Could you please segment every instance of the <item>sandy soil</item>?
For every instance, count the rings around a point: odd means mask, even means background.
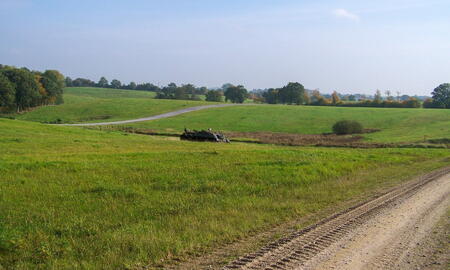
[[[260,250],[242,257],[227,265],[224,269],[325,269],[449,269],[450,193],[450,167],[423,176],[417,180],[398,187],[387,193],[377,198],[350,208],[344,212],[338,213],[314,225],[280,239],[264,247]]]
[[[447,269],[450,252],[448,244],[448,212],[450,204],[450,173],[439,179],[430,183],[412,196],[383,211],[354,230],[347,236],[326,249],[320,254],[298,269],[436,269]]]

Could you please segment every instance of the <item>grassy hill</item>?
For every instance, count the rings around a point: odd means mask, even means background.
[[[381,129],[381,132],[364,135],[368,141],[385,142],[409,142],[420,141],[425,139],[450,137],[450,110],[428,109],[365,108],[320,107],[302,106],[260,105],[255,106],[218,108],[195,112],[166,119],[149,122],[136,123],[129,126],[140,128],[145,128],[168,131],[180,131],[185,127],[198,129],[211,128],[224,131],[234,131],[251,132],[262,131],[309,134],[317,134],[331,132],[331,127],[336,121],[346,119],[360,121],[367,128]]]
[[[198,143],[174,141],[170,138],[157,137],[55,126],[15,120],[0,119],[0,173],[2,182],[0,188],[0,268],[9,269],[128,269],[141,265],[163,265],[175,258],[182,258],[238,239],[250,232],[259,232],[286,221],[316,213],[331,207],[338,207],[345,201],[364,198],[382,187],[391,186],[413,175],[448,165],[449,151],[440,149],[348,149],[281,147],[271,145]],[[265,109],[251,106],[250,111]],[[304,110],[285,107],[281,110]],[[257,124],[248,128],[255,129]]]
[[[14,116],[18,119],[23,120],[42,122],[54,122],[60,119],[64,123],[95,122],[124,120],[155,115],[181,109],[187,107],[193,107],[207,103],[203,101],[165,100],[154,99],[155,93],[151,92],[111,89],[78,87],[80,88],[66,88],[64,96],[65,103],[62,105],[41,107],[29,112]]]

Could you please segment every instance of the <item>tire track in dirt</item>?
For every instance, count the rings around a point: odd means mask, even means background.
[[[258,251],[240,258],[223,268],[226,269],[263,269],[267,270],[282,269],[333,269],[336,265],[340,266],[336,269],[352,269],[352,267],[347,268],[350,259],[342,261],[330,259],[335,253],[339,253],[342,248],[336,247],[336,243],[343,240],[354,231],[368,223],[376,217],[385,215],[393,206],[403,203],[413,203],[417,198],[416,194],[425,190],[434,183],[450,182],[450,166],[421,177],[415,181],[401,186],[375,199],[357,205],[322,221],[270,244]],[[450,194],[450,184],[442,186],[436,186],[438,195],[433,194],[433,190],[429,191],[432,200],[428,202],[427,208],[421,209],[425,211],[436,205],[448,204],[448,200],[444,201]],[[370,264],[373,269],[388,269],[391,265],[394,258],[380,258],[378,254]],[[318,268],[316,266],[322,264],[325,259],[319,255],[329,252],[327,259],[331,262],[327,265],[322,265]],[[378,250],[381,255],[393,250]],[[385,227],[384,231],[390,229]],[[410,236],[410,240],[415,237]],[[330,251],[334,246],[334,250]]]

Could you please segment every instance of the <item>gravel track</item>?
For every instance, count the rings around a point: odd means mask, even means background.
[[[215,108],[227,107],[236,106],[250,106],[256,104],[216,104],[214,105],[206,105],[187,108],[162,114],[149,117],[128,120],[109,122],[91,123],[69,124],[60,124],[66,126],[96,126],[115,125],[126,124],[140,122],[156,120],[160,119],[167,118],[187,113],[206,109]]]
[[[407,253],[410,247],[421,238],[426,238],[434,224],[444,215],[450,204],[450,166],[422,177],[417,180],[401,186],[373,200],[362,203],[270,244],[258,251],[240,258],[224,267],[224,269],[263,269],[267,270],[282,269],[408,269],[409,256],[415,255]]]

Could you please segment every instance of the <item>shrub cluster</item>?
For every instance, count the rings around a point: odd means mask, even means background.
[[[65,78],[61,73],[55,70],[46,70],[45,72],[31,71],[25,68],[18,68],[0,65],[0,112],[11,112],[15,111],[19,112],[38,106],[63,103],[63,89],[65,86]]]
[[[337,122],[333,125],[333,132],[336,134],[340,135],[351,134],[355,134],[362,133],[363,131],[363,127],[360,123],[356,121],[346,120],[342,120]]]

